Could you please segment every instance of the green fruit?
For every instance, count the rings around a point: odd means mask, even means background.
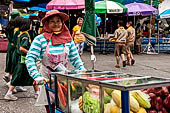
[[[72,91],[75,91],[76,89],[74,85],[73,86],[73,82],[71,85]]]
[[[109,88],[104,88],[104,90],[110,97],[111,95],[111,94],[113,91],[113,89]]]
[[[110,102],[112,98],[111,96],[104,96],[104,104],[110,103]]]

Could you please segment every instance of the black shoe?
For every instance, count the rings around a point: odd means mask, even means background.
[[[131,65],[134,65],[135,61],[134,59],[132,60],[131,61]]]
[[[126,67],[126,61],[123,61],[123,67]]]

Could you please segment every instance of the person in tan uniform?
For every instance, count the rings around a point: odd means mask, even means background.
[[[126,67],[126,63],[124,53],[125,55],[126,46],[125,46],[127,38],[127,32],[124,28],[123,26],[123,22],[124,21],[120,20],[118,22],[118,29],[115,31],[114,36],[113,38],[110,38],[110,41],[115,40],[115,49],[114,53],[115,51],[116,60],[117,64],[115,66],[116,68],[120,68],[120,57],[121,57],[123,65],[123,67]]]
[[[130,65],[130,59],[131,61],[131,65],[134,65],[135,61],[131,51],[134,47],[135,35],[135,30],[132,26],[132,22],[130,21],[126,23],[127,29],[128,27],[127,31],[128,37],[127,35],[126,47],[127,59],[127,63],[125,64]]]

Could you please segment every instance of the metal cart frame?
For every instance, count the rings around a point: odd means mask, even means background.
[[[161,81],[154,83],[137,84],[133,86],[130,85],[128,86],[117,84],[113,84],[105,82],[103,82],[95,80],[90,80],[82,78],[80,78],[73,76],[68,76],[68,74],[63,74],[56,72],[52,72],[50,73],[57,76],[54,77],[55,83],[55,90],[53,90],[51,89],[51,85],[52,83],[50,81],[50,87],[49,89],[48,84],[44,85],[46,86],[47,97],[50,110],[50,113],[52,113],[52,107],[50,101],[49,95],[49,91],[53,92],[55,95],[55,108],[57,112],[55,113],[63,113],[63,111],[59,110],[59,102],[57,93],[58,91],[57,84],[56,86],[58,77],[60,77],[66,79],[67,85],[67,105],[66,110],[67,108],[68,113],[72,113],[70,111],[70,100],[71,102],[70,95],[70,85],[69,85],[71,80],[78,81],[82,83],[83,84],[82,91],[82,95],[85,91],[86,86],[87,84],[91,84],[96,85],[100,87],[100,94],[99,98],[101,102],[100,107],[100,112],[103,113],[104,113],[104,87],[120,90],[121,90],[121,99],[122,113],[130,113],[129,100],[129,91],[133,90],[137,90],[141,89],[150,88],[166,86],[170,86],[170,79],[166,78],[157,77],[145,76],[130,74],[126,74],[127,75],[132,75],[136,76],[136,77],[120,79],[112,80],[113,82],[118,81],[130,80],[143,79],[151,78],[164,80],[165,81]],[[106,71],[102,72],[97,72],[87,73],[83,73],[83,75],[88,74],[106,74],[110,72],[112,73],[116,73],[118,72],[109,71]],[[123,76],[126,73],[119,73]],[[82,75],[80,74],[74,74],[77,75]],[[51,79],[51,74],[50,77]]]

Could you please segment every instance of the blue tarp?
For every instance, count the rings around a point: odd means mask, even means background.
[[[40,11],[45,11],[43,12],[50,11],[50,9],[46,9],[41,7],[33,6],[35,7],[30,7],[29,10]]]
[[[30,0],[14,0],[12,1],[19,2],[30,2]]]
[[[31,14],[22,16],[24,18],[29,18],[31,16],[37,16],[37,14]]]

